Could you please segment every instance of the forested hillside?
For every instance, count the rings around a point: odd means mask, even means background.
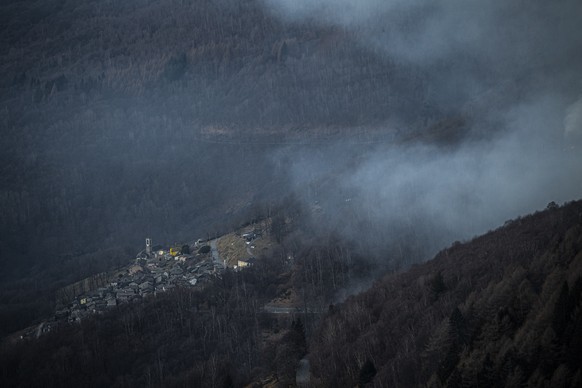
[[[278,319],[261,311],[262,303],[274,296],[272,284],[276,284],[278,265],[269,265],[238,273],[226,272],[222,278],[202,290],[181,289],[136,303],[123,305],[105,314],[64,326],[40,338],[2,344],[0,352],[0,382],[3,387],[52,387],[75,386],[100,387],[177,387],[192,386],[209,387],[238,386],[276,374],[279,380],[290,383],[294,381],[295,363],[305,352],[305,332],[302,324],[287,318]]]
[[[397,78],[394,63],[356,45],[350,35],[337,28],[322,28],[315,23],[286,24],[267,12],[259,1],[9,1],[0,5],[0,120],[3,150],[0,156],[0,260],[2,272],[1,333],[17,329],[33,310],[42,310],[52,289],[121,264],[132,257],[147,235],[159,242],[205,237],[230,228],[243,220],[265,213],[270,202],[289,189],[284,168],[272,165],[274,151],[289,142],[304,150],[313,140],[303,141],[304,134],[314,135],[319,146],[340,136],[367,135],[360,127],[378,125],[396,111],[403,115],[413,106],[402,101],[422,95],[423,73],[407,66],[399,69]],[[414,116],[425,121],[436,113],[426,110],[420,117],[414,108]]]
[[[116,387],[251,386],[293,386],[299,360],[307,354],[311,367],[311,382],[314,386],[427,387],[495,386],[576,387],[581,384],[582,321],[582,200],[559,207],[552,204],[545,211],[509,221],[502,227],[465,243],[457,242],[426,263],[384,277],[364,293],[348,298],[344,303],[321,305],[346,284],[346,277],[357,279],[362,261],[338,242],[326,247],[301,250],[291,268],[281,251],[257,261],[257,265],[239,272],[228,270],[201,289],[181,288],[133,303],[125,304],[77,323],[61,325],[39,338],[5,340],[0,348],[0,383],[5,387],[112,386]],[[291,291],[303,295],[305,303],[292,314],[275,314],[264,308],[266,303]]]
[[[551,204],[546,211],[509,221],[502,227],[463,244],[457,243],[442,251],[432,261],[412,267],[409,271],[386,276],[365,293],[350,298],[343,304],[329,307],[329,312],[309,343],[312,370],[317,383],[326,386],[340,385],[344,386],[397,387],[429,386],[434,387],[489,386],[576,387],[581,385],[582,341],[582,201],[576,201],[559,208]]]
[[[9,0],[0,6],[0,337],[28,325],[52,310],[54,290],[84,278],[129,263],[142,248],[146,236],[163,245],[197,240],[236,230],[244,222],[273,215],[291,200],[304,216],[300,231],[290,231],[289,252],[307,251],[317,275],[331,271],[332,279],[317,279],[345,295],[362,287],[343,271],[348,263],[361,269],[358,279],[425,260],[451,241],[474,236],[515,215],[528,213],[552,201],[561,202],[580,197],[582,105],[580,98],[581,39],[578,28],[581,6],[578,0],[565,0],[555,4],[537,0],[525,7],[521,0],[481,2],[446,1],[438,4],[363,1],[359,2],[256,0]],[[320,299],[316,277],[311,275],[313,299],[327,300],[329,288]],[[336,253],[335,241],[341,245],[339,261],[321,259]]]

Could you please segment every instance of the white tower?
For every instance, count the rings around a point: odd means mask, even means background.
[[[146,253],[148,256],[152,254],[152,242],[150,238],[146,238]]]

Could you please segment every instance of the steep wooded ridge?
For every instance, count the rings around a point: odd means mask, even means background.
[[[308,352],[313,386],[375,386],[379,387],[448,386],[525,386],[579,387],[582,343],[582,200],[507,222],[503,227],[466,243],[457,243],[441,252],[432,260],[402,273],[387,275],[369,290],[338,305],[330,305],[325,317],[315,329],[308,328],[316,323],[319,313],[277,316],[263,309],[266,303],[292,289],[314,296],[327,290],[334,270],[321,261],[345,265],[345,252],[331,246],[318,254],[308,247],[297,255],[294,271],[290,271],[284,255],[265,257],[252,267],[240,272],[226,271],[203,289],[181,288],[135,303],[120,305],[104,314],[87,318],[78,323],[58,326],[50,332],[37,338],[3,342],[0,348],[0,384],[4,387],[53,387],[68,386],[107,387],[264,386],[289,386],[294,384],[298,362]],[[317,309],[317,300],[308,300],[305,307]]]
[[[386,276],[367,292],[349,299],[342,305],[332,307],[310,343],[310,358],[314,375],[322,386],[364,386],[385,387],[440,386],[577,387],[581,385],[582,345],[582,200],[557,208],[551,205],[546,211],[507,222],[505,226],[464,244],[456,243],[425,264],[414,266],[407,272]]]

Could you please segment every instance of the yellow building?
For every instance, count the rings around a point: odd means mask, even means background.
[[[255,262],[255,258],[249,258],[247,259],[241,260],[239,259],[237,264],[239,268],[243,268],[253,266]]]

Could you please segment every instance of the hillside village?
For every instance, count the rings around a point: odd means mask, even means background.
[[[66,293],[64,288],[57,298],[57,305],[54,317],[33,328],[29,328],[20,338],[39,336],[52,330],[55,325],[78,322],[91,315],[103,313],[121,304],[138,302],[143,299],[177,288],[202,287],[213,278],[221,278],[223,272],[229,265],[228,260],[221,261],[216,244],[218,239],[212,240],[198,240],[192,244],[176,245],[170,247],[154,246],[151,239],[147,237],[145,250],[138,253],[133,263],[114,272],[99,282],[91,282],[90,289],[82,292],[78,291],[78,287]],[[261,236],[261,232],[256,230],[235,236],[249,246],[246,250],[250,253],[251,243]],[[254,264],[255,257],[240,258],[229,266],[234,270],[241,270]]]

